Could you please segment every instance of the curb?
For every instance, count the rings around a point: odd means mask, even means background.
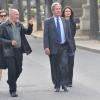
[[[83,46],[77,44],[76,46],[77,48],[85,50],[90,51],[94,53],[99,53],[100,55],[100,50],[98,49],[91,48]]]

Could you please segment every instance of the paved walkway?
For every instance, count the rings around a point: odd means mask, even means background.
[[[51,80],[50,69],[50,65],[49,61],[48,56],[45,55],[42,44],[42,39],[36,38],[36,39],[31,36],[27,36],[27,38],[33,51],[29,56],[24,55],[23,66],[23,71],[20,77],[17,82],[18,90],[18,98],[11,98],[8,91],[9,88],[6,82],[7,78],[7,70],[3,71],[3,74],[2,81],[0,81],[0,100],[40,100],[66,100],[67,97],[67,100],[100,100],[100,86],[99,88],[100,81],[100,77],[99,69],[100,63],[98,63],[99,61],[100,55],[82,50],[77,50],[76,53],[75,65],[74,74],[74,81],[73,88],[68,88],[69,92],[67,93],[66,93],[62,91],[59,93],[55,93],[53,87],[52,81]],[[87,70],[90,69],[92,70]]]

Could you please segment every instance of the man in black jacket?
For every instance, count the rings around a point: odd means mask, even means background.
[[[7,64],[8,70],[8,80],[7,82],[9,86],[9,90],[10,94],[12,97],[16,97],[18,96],[16,92],[18,90],[16,90],[17,88],[16,84],[17,80],[20,75],[22,71],[22,65],[23,57],[23,53],[30,54],[32,51],[25,36],[25,34],[26,34],[30,35],[32,32],[33,22],[32,18],[30,21],[29,19],[29,24],[27,29],[25,28],[24,27],[19,21],[19,13],[17,9],[10,9],[9,12],[9,18],[5,23],[1,24],[0,29],[1,34],[0,39],[0,40],[3,45],[3,53]]]

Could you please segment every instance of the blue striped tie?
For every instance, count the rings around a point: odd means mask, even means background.
[[[60,43],[61,43],[61,30],[59,20],[59,18],[57,18],[57,42]]]

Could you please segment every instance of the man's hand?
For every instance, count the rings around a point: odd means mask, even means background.
[[[49,56],[50,54],[50,49],[49,48],[45,48],[45,54]]]
[[[17,45],[17,42],[14,40],[12,40],[12,45],[15,46]]]
[[[33,25],[33,20],[35,19],[31,18],[28,22],[29,25]]]

